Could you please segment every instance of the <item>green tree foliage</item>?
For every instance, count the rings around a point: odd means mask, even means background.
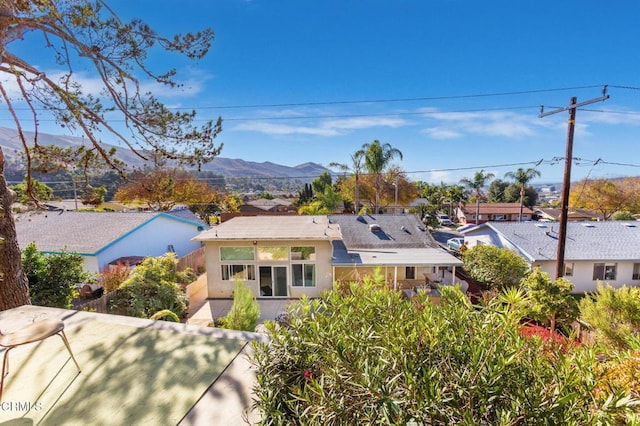
[[[505,202],[505,191],[509,184],[509,183],[503,180],[499,179],[495,179],[490,184],[487,192],[487,196],[488,202],[492,203],[496,203]]]
[[[324,193],[325,189],[332,186],[332,175],[326,171],[322,173],[311,182],[311,186],[314,193],[318,194],[319,193]]]
[[[524,169],[519,167],[515,172],[509,172],[505,174],[505,177],[509,178],[515,181],[519,188],[519,193],[520,197],[519,200],[520,206],[519,221],[522,221],[523,207],[525,204],[525,189],[528,183],[536,177],[538,177],[542,174],[539,171],[533,168]]]
[[[182,285],[192,282],[195,277],[190,271],[178,272],[177,267],[177,260],[174,253],[169,253],[159,257],[148,257],[133,270],[126,281],[120,285],[119,289],[111,300],[111,311],[134,317],[149,318],[158,311],[169,310],[182,318],[187,312],[187,298]]]
[[[16,194],[16,201],[23,204],[30,204],[35,199],[39,201],[50,201],[53,197],[53,189],[49,186],[33,178],[30,189],[27,181],[10,187]],[[32,191],[31,195],[28,191]]]
[[[464,251],[462,255],[462,259],[464,263],[464,268],[472,279],[476,281],[487,289],[496,289],[500,290],[510,287],[519,286],[520,282],[525,276],[530,267],[523,258],[511,250],[490,245],[477,245]]]
[[[476,216],[475,223],[478,224],[479,223],[480,209],[480,201],[483,196],[482,190],[491,179],[493,179],[494,175],[493,173],[485,172],[482,170],[476,172],[473,179],[464,178],[460,180],[461,183],[471,190],[472,190],[475,196],[476,210]]]
[[[260,315],[260,307],[247,284],[241,281],[235,281],[234,286],[233,303],[229,312],[221,321],[222,328],[254,332]]]
[[[632,339],[640,336],[640,288],[623,286],[617,289],[607,284],[598,283],[596,294],[587,294],[580,302],[580,316],[595,332],[598,340],[607,345],[619,348],[628,348]]]
[[[313,190],[311,184],[305,183],[303,189],[298,191],[298,198],[296,201],[296,206],[299,207],[308,204],[312,202],[314,197]]]
[[[32,241],[22,252],[22,265],[29,282],[29,288],[32,304],[69,309],[72,304],[72,300],[78,296],[78,286],[92,278],[92,275],[83,269],[84,262],[80,254],[65,252],[54,254],[44,254],[38,251],[36,245]]]
[[[635,218],[631,212],[627,211],[618,211],[611,216],[611,220],[618,221],[630,221],[635,220]]]
[[[373,179],[372,185],[374,190],[374,201],[373,210],[377,215],[380,205],[380,198],[383,187],[385,173],[391,165],[391,163],[397,156],[401,161],[403,156],[401,151],[387,143],[382,144],[377,139],[372,142],[365,144],[353,155],[362,160],[364,168]]]
[[[542,323],[548,323],[553,336],[557,327],[560,328],[568,327],[575,321],[579,314],[578,303],[572,294],[574,287],[573,283],[562,277],[552,281],[548,274],[537,268],[531,271],[522,281],[522,286],[526,288],[532,301],[532,305],[530,315],[536,320]]]
[[[596,385],[593,370],[596,358],[587,348],[580,348],[567,354],[549,354],[539,339],[526,339],[519,334],[520,313],[498,299],[485,306],[475,307],[455,288],[445,288],[440,306],[431,303],[425,293],[409,301],[376,280],[366,280],[360,285],[353,283],[340,291],[327,292],[315,300],[304,299],[289,306],[286,320],[279,324],[268,322],[269,343],[254,343],[253,362],[257,368],[256,407],[262,414],[262,425],[302,424],[307,425],[394,424],[443,425],[593,425],[614,422],[615,416],[629,410],[631,404],[615,392],[607,402],[607,394],[599,398],[592,393]]]

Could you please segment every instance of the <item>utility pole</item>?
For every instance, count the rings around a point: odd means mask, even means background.
[[[568,205],[571,182],[571,167],[573,159],[572,155],[576,113],[577,108],[579,107],[609,99],[609,95],[606,94],[607,86],[605,86],[601,97],[585,101],[578,104],[576,96],[571,98],[569,106],[544,113],[542,106],[539,118],[569,110],[569,115],[565,159],[565,165],[563,179],[560,221],[558,236],[556,274],[555,278],[557,279],[564,276],[564,266],[566,239],[568,212]]]

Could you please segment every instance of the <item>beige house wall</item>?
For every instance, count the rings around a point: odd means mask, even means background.
[[[315,264],[315,287],[300,287],[292,285],[292,277],[291,260],[281,261],[258,261],[256,256],[254,261],[242,261],[237,263],[255,265],[255,279],[245,281],[256,297],[260,297],[259,275],[258,271],[260,266],[283,266],[287,268],[287,297],[298,298],[304,295],[311,297],[318,297],[325,290],[331,290],[333,286],[333,273],[331,265],[332,251],[331,243],[327,240],[309,241],[294,240],[268,241],[259,241],[209,241],[205,242],[208,298],[227,298],[233,296],[234,280],[223,280],[220,255],[220,247],[249,247],[272,246],[284,246],[288,247],[297,246],[311,246],[315,247],[316,258],[315,262],[306,262]],[[265,296],[269,298],[278,298],[273,296]]]

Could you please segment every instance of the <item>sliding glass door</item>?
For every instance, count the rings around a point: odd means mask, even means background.
[[[260,296],[265,297],[269,296],[278,297],[284,297],[288,296],[287,291],[287,266],[259,266]]]

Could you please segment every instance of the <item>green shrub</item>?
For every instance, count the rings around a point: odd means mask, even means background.
[[[517,287],[528,272],[529,266],[523,258],[511,250],[490,245],[478,245],[462,252],[462,259],[464,263],[464,269],[472,279],[487,289],[495,289],[500,290],[510,287]]]
[[[127,280],[122,283],[110,303],[110,312],[137,317],[148,318],[156,312],[167,309],[182,318],[187,312],[187,300],[185,292],[180,284],[189,281],[185,273],[177,271],[177,260],[174,253],[168,253],[164,256],[147,258],[134,269]]]
[[[262,425],[300,424],[321,425],[366,424],[473,425],[610,424],[630,407],[618,392],[609,401],[593,396],[597,381],[593,371],[596,356],[589,348],[579,348],[567,354],[548,352],[539,339],[521,337],[519,328],[522,312],[497,299],[481,307],[474,307],[457,289],[444,287],[440,306],[430,303],[426,294],[405,301],[401,295],[372,280],[367,280],[359,285],[352,284],[346,292],[326,292],[321,298],[313,300],[304,299],[288,307],[288,322],[282,325],[267,321],[269,343],[254,342],[253,364],[258,368],[254,405],[262,413]]]
[[[219,321],[219,327],[230,329],[248,331],[254,332],[260,313],[260,309],[259,305],[248,286],[244,282],[237,280],[234,285],[234,298],[233,303],[229,312],[226,316]]]
[[[574,286],[570,281],[562,277],[552,281],[548,274],[536,268],[527,277],[522,280],[522,286],[526,288],[532,301],[530,314],[536,321],[549,326],[552,336],[555,332],[556,328],[563,329],[568,329],[578,316],[578,304],[572,293]]]
[[[64,251],[56,254],[44,254],[38,251],[36,245],[32,242],[22,251],[22,267],[28,279],[30,296],[33,304],[38,305],[69,309],[72,305],[72,300],[78,296],[78,286],[91,279],[92,275],[83,269],[84,262],[81,255]]]
[[[599,282],[596,293],[588,295],[580,301],[580,318],[588,323],[595,332],[597,340],[604,344],[618,348],[628,348],[630,338],[640,336],[640,288],[624,286],[616,289],[609,285],[605,285]]]
[[[176,322],[176,323],[180,322],[180,320],[177,315],[173,312],[169,310],[165,309],[157,312],[150,317],[150,319],[155,320],[162,320],[170,322]]]

